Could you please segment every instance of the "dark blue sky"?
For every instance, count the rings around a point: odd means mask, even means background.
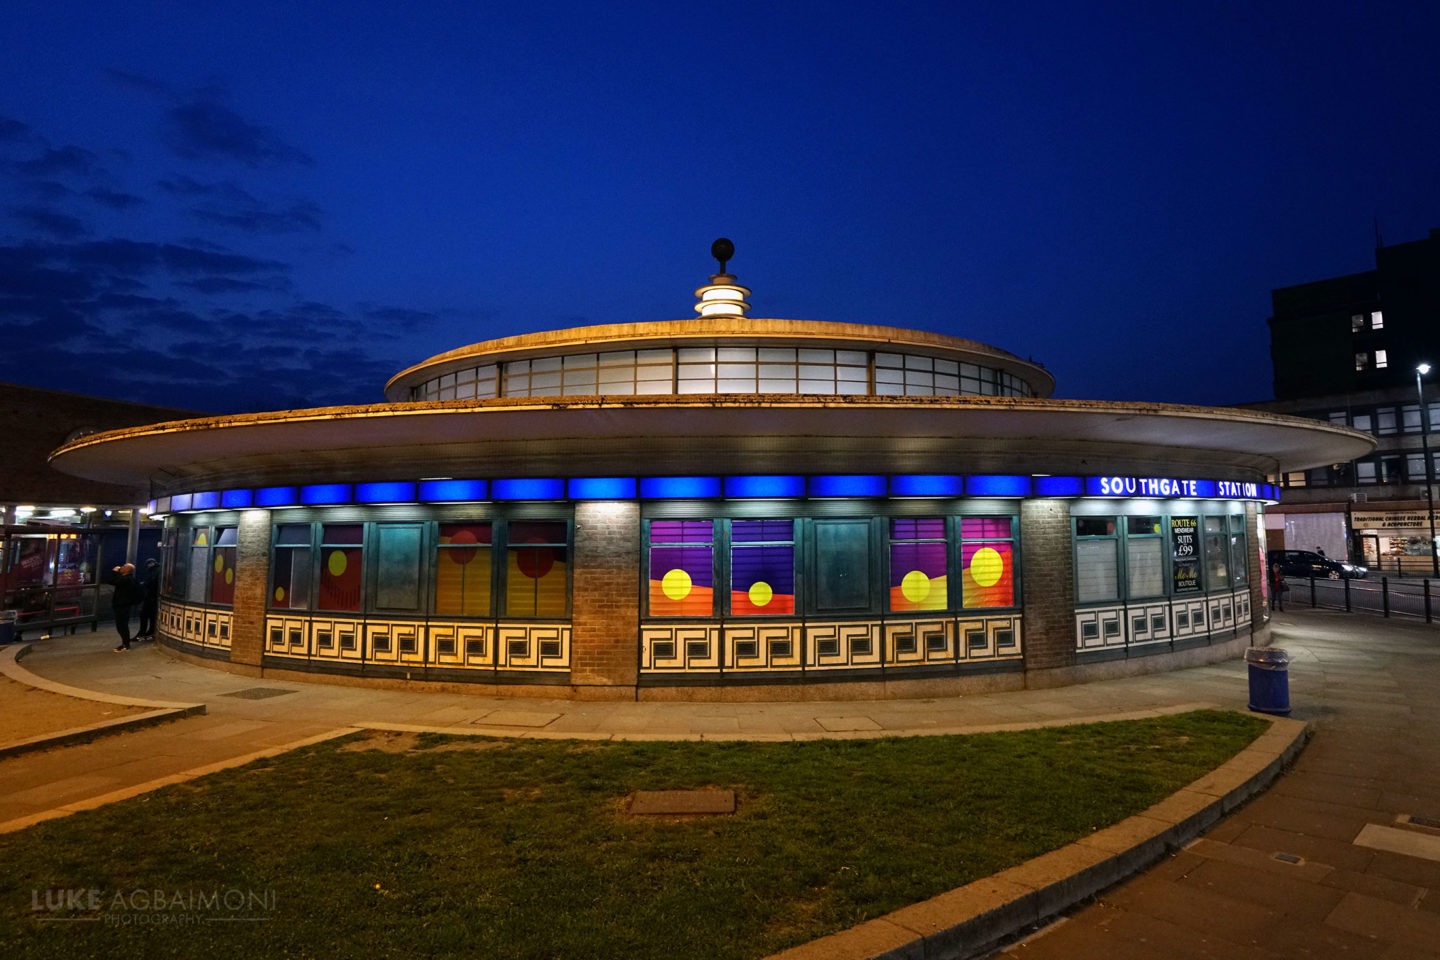
[[[688,318],[716,236],[735,240],[732,270],[753,292],[752,316],[890,324],[973,338],[1046,363],[1063,397],[1222,403],[1271,397],[1266,321],[1270,288],[1371,268],[1376,220],[1387,244],[1422,238],[1440,220],[1440,4],[1414,2],[1154,3],[656,2],[91,2],[8,0],[0,39],[0,380],[218,412],[377,401],[389,375],[434,353],[492,337],[579,324]]]

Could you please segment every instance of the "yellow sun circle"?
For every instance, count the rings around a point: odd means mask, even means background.
[[[286,593],[284,587],[276,586],[274,593],[274,598],[276,603],[283,603],[285,599]]]
[[[971,560],[970,569],[971,576],[976,583],[984,587],[992,586],[999,581],[1004,572],[1004,561],[1000,554],[994,549],[989,547],[982,547],[974,553]]]
[[[224,570],[225,560],[223,554],[217,553],[214,559],[214,569],[217,573]]]
[[[773,590],[769,584],[763,581],[760,581],[753,584],[748,591],[748,596],[751,603],[757,607],[763,607],[769,604],[773,597]]]
[[[338,550],[331,553],[327,562],[328,570],[332,576],[339,577],[343,575],[347,569],[348,563],[347,558],[344,552]]]
[[[233,584],[235,572],[233,568],[225,570],[225,582],[228,584]]]
[[[691,593],[693,584],[691,576],[683,569],[675,568],[664,574],[661,583],[662,590],[667,598],[677,601],[683,599]]]
[[[918,570],[912,570],[903,577],[901,585],[901,590],[905,599],[913,603],[918,603],[924,600],[929,594],[931,590],[931,580],[926,574]]]

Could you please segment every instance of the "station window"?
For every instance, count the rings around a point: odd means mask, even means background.
[[[1204,516],[1203,521],[1204,558],[1206,566],[1206,584],[1209,589],[1220,589],[1230,585],[1230,573],[1231,565],[1229,535],[1226,518],[1222,516]]]
[[[1013,534],[1013,517],[963,517],[959,519],[960,533],[960,563],[962,578],[962,602],[965,609],[1015,606],[1015,558]]]
[[[1076,597],[1078,604],[1119,600],[1119,547],[1115,516],[1083,516],[1075,518]]]
[[[306,522],[277,525],[275,532],[275,544],[273,553],[270,604],[271,608],[303,610],[309,609],[311,603],[312,547],[311,525]]]
[[[1163,518],[1159,516],[1126,516],[1126,547],[1127,597],[1131,599],[1160,597],[1165,595]]]
[[[794,520],[747,520],[731,521],[730,584],[730,612],[736,616],[793,615],[795,611]]]
[[[509,617],[562,617],[567,616],[569,591],[568,574],[569,563],[568,524],[563,521],[510,521],[507,527],[506,562],[505,615]]]
[[[493,525],[488,520],[439,523],[435,562],[435,611],[438,616],[483,617],[492,615],[493,565]]]
[[[1384,369],[1388,367],[1388,354],[1386,349],[1377,349],[1374,353],[1374,360],[1376,369]]]
[[[948,594],[946,522],[943,517],[925,518],[894,518],[890,519],[889,566],[890,573],[889,608],[895,612],[906,612],[947,609],[949,605]]]
[[[361,610],[364,525],[359,523],[321,524],[320,569],[316,609],[341,612],[353,612]]]
[[[655,520],[650,523],[649,578],[649,615],[654,616],[684,616],[707,617],[715,614],[714,566],[715,520]]]
[[[234,599],[237,552],[237,529],[233,527],[216,527],[213,531],[215,543],[209,560],[210,576],[209,601],[214,604],[233,605]]]

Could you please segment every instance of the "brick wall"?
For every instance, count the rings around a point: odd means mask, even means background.
[[[637,684],[640,581],[640,521],[638,503],[577,503],[573,589],[571,671],[573,685],[633,685]]]
[[[1070,666],[1075,663],[1074,574],[1068,500],[1024,500],[1021,504],[1023,611],[1023,639],[1027,671]]]
[[[269,511],[255,510],[242,513],[238,526],[237,563],[230,659],[232,663],[260,666],[264,645],[264,627],[269,575],[271,524]]]

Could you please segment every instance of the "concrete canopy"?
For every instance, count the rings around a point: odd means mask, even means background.
[[[83,436],[52,454],[54,467],[77,476],[148,487],[151,495],[267,484],[447,477],[672,475],[730,473],[1008,473],[1121,474],[1261,480],[1267,475],[1353,460],[1373,450],[1375,438],[1349,428],[1258,411],[1159,404],[992,397],[726,395],[702,396],[518,398],[333,407],[185,420]]]

